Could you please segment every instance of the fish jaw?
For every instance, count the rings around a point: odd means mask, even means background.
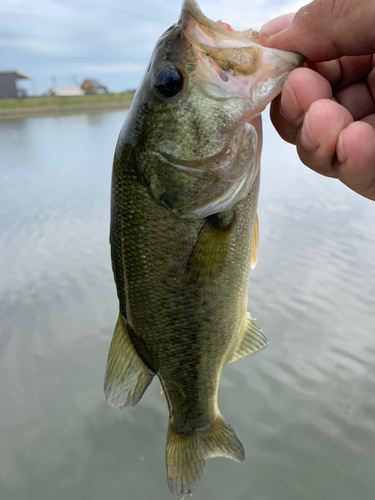
[[[283,84],[291,70],[295,69],[303,63],[304,58],[298,54],[264,47],[259,44],[258,32],[249,29],[241,32],[235,31],[228,25],[220,21],[216,23],[207,18],[194,0],[184,0],[181,11],[179,22],[183,27],[185,35],[192,45],[197,57],[196,82],[207,94],[217,99],[223,99],[231,97],[237,97],[247,101],[245,120],[249,121],[263,110],[268,103],[281,91]]]
[[[210,201],[204,205],[198,204],[190,210],[185,212],[180,216],[183,218],[202,218],[231,209],[235,204],[246,197],[249,193],[253,186],[254,181],[259,174],[260,168],[260,160],[263,140],[262,139],[262,128],[261,117],[258,115],[253,118],[250,123],[244,122],[242,128],[242,140],[236,152],[236,156],[233,161],[227,164],[222,160],[217,168],[213,166],[212,171],[215,172],[223,184],[225,181],[229,184],[228,188],[219,193],[215,196],[211,196],[208,190],[206,198]]]

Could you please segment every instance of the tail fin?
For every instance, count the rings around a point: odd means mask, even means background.
[[[219,415],[213,424],[209,427],[203,430],[190,435],[178,434],[172,430],[171,424],[168,428],[166,454],[166,458],[168,485],[171,492],[177,495],[191,492],[199,481],[202,474],[206,458],[221,456],[229,458],[242,463],[245,459],[245,452],[243,447],[230,425]]]

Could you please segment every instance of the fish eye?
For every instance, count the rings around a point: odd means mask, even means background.
[[[176,67],[172,66],[164,66],[159,69],[155,75],[153,80],[153,84],[154,88],[158,94],[162,97],[167,98],[171,98],[177,95],[181,90],[183,86],[184,79],[180,71]]]

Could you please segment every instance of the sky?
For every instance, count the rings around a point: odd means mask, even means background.
[[[80,85],[87,78],[97,79],[112,93],[135,89],[140,81],[157,39],[168,27],[177,21],[182,1],[177,0],[0,0],[0,71],[17,69],[32,76],[33,81],[20,81],[20,86],[27,89],[29,95],[46,93],[52,86],[69,86]],[[214,21],[222,20],[238,30],[251,28],[259,29],[263,23],[279,15],[297,10],[309,1],[291,0],[201,0],[199,4],[203,12]]]

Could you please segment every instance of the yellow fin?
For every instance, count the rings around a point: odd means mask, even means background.
[[[216,214],[207,217],[199,235],[188,263],[188,277],[189,281],[193,282],[198,286],[202,286],[208,283],[220,273],[225,263],[227,256],[232,233],[233,226],[235,222],[235,215],[230,211]]]
[[[253,243],[252,247],[251,268],[254,269],[255,267],[257,262],[257,258],[259,241],[259,229],[258,216],[256,213],[256,217],[254,226]]]
[[[262,333],[258,326],[253,323],[251,317],[249,313],[247,313],[247,320],[243,336],[239,345],[235,352],[231,358],[228,362],[233,362],[255,353],[267,347],[268,343],[267,339]]]
[[[206,459],[211,457],[220,456],[226,457],[242,463],[245,459],[245,452],[243,447],[230,425],[225,422],[221,415],[218,416],[211,426],[195,433],[191,434],[178,434],[173,431],[171,424],[169,425],[168,430],[166,452],[166,458],[168,485],[171,492],[177,495],[186,493],[190,493],[199,481],[202,474]]]
[[[132,343],[126,328],[125,322],[120,313],[116,326],[109,352],[105,377],[105,382],[104,387],[107,403],[114,408],[120,408],[131,405],[136,405],[141,398],[148,386],[152,382],[153,375],[138,354]]]

